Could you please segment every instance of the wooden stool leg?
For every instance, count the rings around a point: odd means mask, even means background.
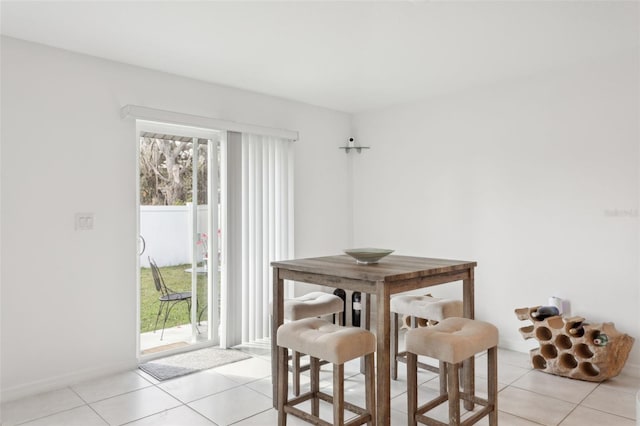
[[[407,426],[415,426],[417,425],[415,417],[415,413],[417,409],[417,355],[409,352],[407,352],[407,393],[408,421]]]
[[[391,312],[391,321],[390,330],[391,336],[390,340],[391,350],[391,380],[397,380],[398,360],[397,362],[398,350],[398,336],[399,332],[398,327],[398,313]]]
[[[296,351],[292,351],[292,368],[293,390],[293,395],[298,396],[300,393],[300,353]]]
[[[372,426],[376,425],[376,409],[375,382],[375,377],[374,354],[372,353],[365,356],[365,384],[366,410],[371,414],[371,420],[367,424],[368,426]]]
[[[475,366],[471,367],[474,365],[474,359],[473,357],[466,360],[462,362],[463,380],[464,385],[463,388],[465,393],[470,396],[475,396]],[[474,407],[474,402],[471,400],[464,400],[464,408],[469,411],[472,411]]]
[[[440,395],[444,395],[447,394],[447,363],[443,362],[444,361],[439,361],[439,377],[440,391]]]
[[[279,347],[277,353],[277,361],[279,365],[278,370],[279,373],[277,379],[277,398],[278,420],[278,426],[286,426],[286,414],[284,410],[284,407],[287,402],[288,392],[288,352],[287,348]]]
[[[317,417],[319,416],[319,400],[318,396],[319,388],[319,376],[320,364],[319,359],[314,357],[310,357],[311,392],[313,393],[313,397],[311,403],[311,414]]]
[[[493,406],[493,410],[489,414],[489,426],[498,426],[497,385],[497,347],[493,347],[488,350],[488,402]]]
[[[460,423],[460,405],[458,364],[447,364],[448,388],[448,393],[449,397],[448,401],[449,405],[449,425],[458,426]]]
[[[333,422],[334,426],[342,426],[344,423],[344,364],[333,364]]]

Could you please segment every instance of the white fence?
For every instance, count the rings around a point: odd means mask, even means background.
[[[192,255],[192,213],[192,203],[182,206],[140,206],[140,233],[145,242],[145,250],[140,259],[141,267],[149,267],[148,256],[152,257],[159,266],[170,266],[191,263]],[[206,217],[208,206],[204,205],[198,205],[198,233],[209,235]],[[198,262],[202,261],[204,253],[204,245],[199,245],[195,256]]]

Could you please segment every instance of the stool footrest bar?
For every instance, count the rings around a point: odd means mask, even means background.
[[[470,417],[461,422],[461,426],[469,426],[474,424],[493,410],[493,406],[487,406]]]
[[[346,401],[343,401],[343,404],[344,408],[348,410],[357,414],[362,414],[360,415],[366,414],[366,410],[358,406],[352,404]],[[318,392],[318,398],[326,402],[333,404],[334,398],[333,400],[333,396],[327,394],[322,392]]]
[[[313,398],[315,393],[311,392],[308,392],[294,399],[290,400],[284,408],[286,412],[307,421],[317,425],[331,425],[331,424],[295,407],[294,406]],[[367,413],[364,409],[347,402],[344,402],[344,408],[359,415],[343,425],[346,426],[356,426],[366,423],[371,420],[371,414]],[[329,403],[333,403],[333,396],[318,391],[317,397],[322,400]]]
[[[489,401],[485,399],[475,396],[471,396],[471,397],[466,394],[461,392],[460,394],[460,398],[461,400],[470,401],[472,402],[486,407],[486,406],[490,405]]]
[[[450,426],[446,423],[444,423],[426,416],[418,414],[415,415],[416,420],[422,424],[424,424],[430,426]]]
[[[333,424],[316,417],[297,408],[290,406],[285,406],[284,409],[285,412],[317,426],[333,426]]]
[[[293,405],[297,405],[308,400],[312,399],[314,396],[313,392],[307,392],[303,394],[288,401],[288,404]]]
[[[444,394],[446,395],[442,395],[417,408],[416,413],[417,414],[423,414],[428,411],[438,406],[447,401],[448,401],[448,395]]]
[[[366,423],[370,421],[371,421],[371,417],[370,413],[365,415],[361,415],[351,420],[344,424],[344,426],[358,426]]]

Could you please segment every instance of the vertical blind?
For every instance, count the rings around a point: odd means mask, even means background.
[[[242,341],[249,342],[270,336],[269,306],[273,283],[270,262],[290,258],[293,252],[293,168],[292,141],[275,137],[243,133],[242,138],[242,308]]]

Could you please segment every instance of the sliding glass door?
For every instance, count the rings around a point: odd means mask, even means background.
[[[138,270],[139,317],[137,323],[140,359],[147,359],[205,346],[218,345],[226,348],[271,337],[268,319],[272,280],[270,261],[290,258],[293,254],[293,152],[291,139],[225,130],[221,131],[153,122],[137,119],[138,195],[138,230],[135,237],[140,240],[140,250],[137,254]]]
[[[220,132],[185,127],[138,121],[139,147],[138,153],[139,221],[139,238],[144,247],[140,249],[139,264],[140,301],[139,313],[140,352],[142,356],[153,356],[218,343],[220,271],[219,229],[220,193],[219,187]]]

